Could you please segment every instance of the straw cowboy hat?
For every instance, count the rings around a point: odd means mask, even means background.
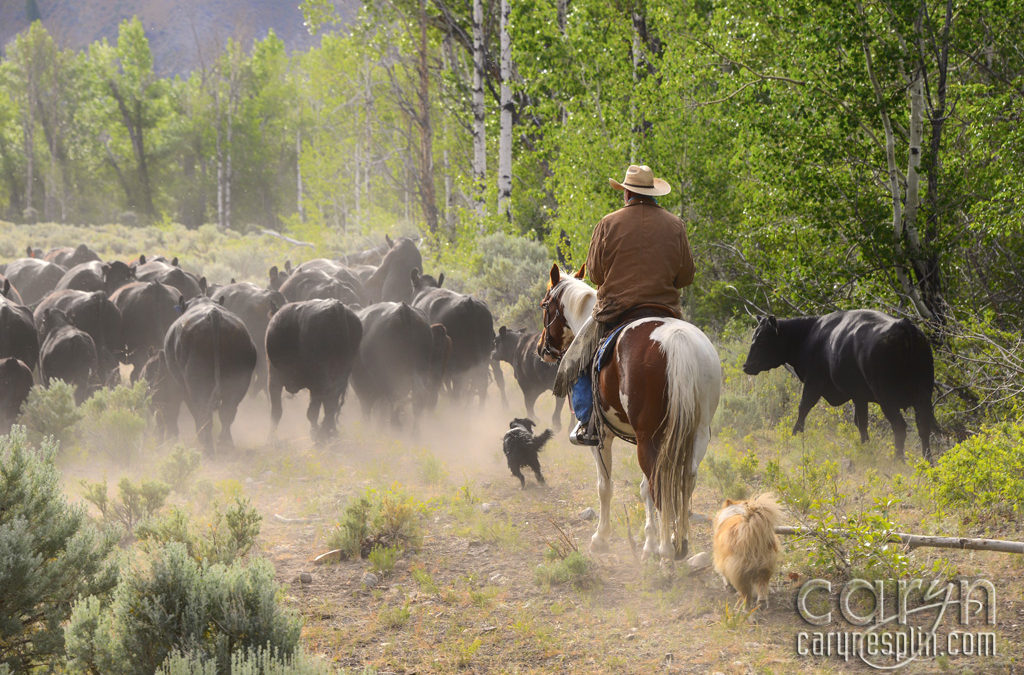
[[[669,193],[671,188],[668,182],[660,178],[655,178],[651,169],[645,165],[630,165],[626,171],[625,178],[621,183],[611,178],[609,180],[610,186],[619,191],[628,190],[633,193],[650,196],[661,196]]]

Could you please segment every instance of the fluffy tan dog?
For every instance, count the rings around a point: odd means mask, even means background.
[[[774,528],[781,520],[781,512],[773,496],[768,492],[751,499],[743,501],[726,500],[722,508],[716,515],[714,522],[713,561],[715,570],[722,576],[723,580],[735,588],[746,606],[750,608],[752,596],[767,607],[769,581],[776,569],[780,547]]]

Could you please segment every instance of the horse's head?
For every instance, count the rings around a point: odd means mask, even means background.
[[[551,269],[550,283],[544,298],[541,303],[541,307],[543,314],[543,328],[537,347],[538,353],[542,360],[549,362],[557,362],[562,356],[574,337],[574,333],[566,318],[563,302],[563,295],[566,285],[563,281],[562,272],[555,263]]]

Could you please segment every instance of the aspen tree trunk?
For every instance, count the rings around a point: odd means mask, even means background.
[[[34,120],[30,117],[24,122],[24,136],[26,159],[26,171],[25,204],[24,215],[30,215],[34,209],[33,204],[34,162]],[[31,221],[35,222],[34,216]]]
[[[301,164],[301,130],[297,128],[296,135],[296,167],[297,211],[300,222],[305,222],[303,183]]]
[[[419,81],[418,93],[420,137],[419,160],[420,167],[419,176],[419,190],[423,215],[429,232],[436,233],[438,221],[433,159],[433,131],[431,115],[431,105],[429,71],[429,58],[427,38],[427,25],[426,0],[420,0],[419,27],[418,62],[417,66]]]
[[[483,15],[483,0],[473,0],[473,84],[472,99],[473,123],[473,145],[474,149],[473,162],[474,196],[481,232],[483,228],[483,217],[485,212],[484,197],[484,182],[486,178],[486,148],[485,125],[484,76]]]
[[[500,74],[501,78],[500,97],[500,124],[498,170],[498,210],[510,223],[512,219],[511,206],[512,174],[512,139],[513,107],[510,83],[512,75],[511,70],[511,43],[509,31],[510,0],[501,0],[500,13]]]

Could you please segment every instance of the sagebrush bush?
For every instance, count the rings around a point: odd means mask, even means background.
[[[123,527],[127,538],[133,538],[136,526],[154,516],[163,506],[170,491],[170,486],[160,481],[141,480],[137,483],[132,481],[127,477],[122,477],[118,485],[118,497],[115,501],[109,497],[106,481],[98,482],[81,481],[84,490],[83,497],[86,501],[94,505],[100,513],[103,520],[109,523],[118,523]]]
[[[934,497],[943,505],[968,510],[971,514],[981,510],[994,511],[1021,521],[1024,504],[1024,423],[1008,422],[985,427],[977,434],[958,444],[944,453],[933,468],[922,462],[917,469],[918,474],[926,477]]]
[[[230,675],[327,675],[335,671],[322,661],[299,650],[291,655],[281,655],[271,648],[263,647],[257,649],[240,650],[232,654],[230,662]],[[185,654],[176,652],[166,659],[157,672],[160,675],[219,675],[216,661],[194,653]]]
[[[234,654],[266,647],[283,658],[290,658],[297,648],[300,634],[300,620],[283,609],[278,601],[279,587],[275,580],[273,566],[265,559],[256,559],[249,564],[209,565],[195,561],[181,543],[171,543],[159,550],[147,569],[137,569],[125,575],[115,590],[113,601],[108,605],[93,596],[76,603],[66,630],[68,665],[72,671],[111,673],[153,673],[174,652],[184,653],[201,660],[215,662],[217,673],[227,673]]]
[[[23,406],[18,423],[26,427],[33,440],[37,441],[46,436],[53,436],[64,448],[73,439],[75,427],[83,415],[74,402],[75,387],[60,380],[51,381],[50,387],[33,386]]]
[[[353,499],[348,503],[342,516],[327,536],[328,546],[341,550],[347,558],[367,557],[376,545],[395,548],[406,551],[414,551],[419,547],[422,537],[419,519],[423,506],[394,486],[384,493],[369,489],[362,495]]]
[[[557,557],[546,564],[538,565],[535,571],[535,579],[538,584],[550,586],[555,585],[570,584],[575,590],[587,590],[598,585],[599,581],[593,561],[579,551],[575,550],[570,552],[563,558]]]
[[[0,436],[0,662],[15,672],[25,672],[34,667],[54,663],[64,652],[63,622],[69,617],[72,603],[85,594],[104,598],[117,582],[117,564],[112,554],[116,546],[116,533],[98,530],[89,520],[81,507],[69,505],[61,489],[60,476],[54,465],[57,446],[52,440],[44,440],[38,448],[29,443],[25,427],[15,426],[8,435]]]
[[[262,517],[247,499],[235,497],[228,506],[217,505],[207,525],[195,527],[186,512],[174,506],[164,517],[153,519],[140,526],[137,533],[140,540],[150,542],[160,547],[173,541],[183,544],[191,557],[200,562],[230,564],[248,554],[254,546],[261,527]]]
[[[182,493],[186,492],[189,483],[201,463],[201,453],[193,448],[189,448],[178,444],[171,453],[164,459],[159,468],[160,479],[170,485],[173,491]]]
[[[77,426],[78,435],[84,448],[94,455],[106,456],[120,465],[128,464],[139,456],[143,443],[150,403],[150,396],[147,383],[142,379],[131,386],[122,385],[97,390],[80,408],[81,417]]]

